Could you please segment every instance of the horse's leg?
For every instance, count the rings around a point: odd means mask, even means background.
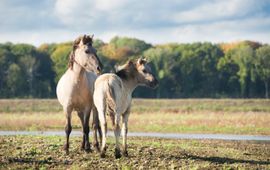
[[[64,149],[68,155],[69,151],[69,137],[72,130],[71,122],[71,118],[72,108],[70,107],[66,107],[65,109],[64,107],[64,111],[66,118],[65,130],[66,136],[66,142],[64,146]]]
[[[91,112],[91,109],[87,108],[84,112],[84,122],[83,127],[85,142],[84,148],[86,152],[90,152],[91,150],[89,140],[89,130],[90,132],[89,127],[89,120]]]
[[[97,151],[99,152],[100,150],[98,141],[97,136],[97,131],[99,132],[100,142],[102,141],[101,127],[100,127],[99,123],[98,114],[97,110],[95,106],[94,105],[92,109],[93,119],[92,125],[93,131],[93,145],[96,150]]]
[[[98,117],[99,119],[102,132],[102,140],[101,151],[100,155],[102,159],[103,158],[105,157],[106,147],[106,142],[107,128],[107,124],[105,114],[105,109],[102,105],[101,107],[97,107],[98,111]]]
[[[81,150],[84,150],[85,144],[85,137],[83,128],[84,124],[84,119],[83,112],[77,111],[79,112],[77,112],[81,122],[82,128],[83,133],[82,131],[83,135],[83,137],[81,145]]]
[[[128,118],[130,113],[130,109],[128,109],[122,116],[122,134],[123,140],[123,144],[122,148],[123,146],[123,150],[122,153],[123,151],[123,156],[127,157],[128,156],[127,147],[127,141],[128,125]]]
[[[117,158],[117,159],[121,157],[121,154],[119,146],[120,130],[120,125],[119,127],[120,121],[120,115],[121,114],[117,113],[115,115],[114,131],[116,143],[115,150],[115,158]]]

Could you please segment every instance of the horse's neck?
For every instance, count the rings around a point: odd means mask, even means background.
[[[72,70],[74,74],[74,80],[77,85],[79,83],[82,82],[83,76],[85,72],[85,69],[81,67],[81,66],[76,63],[74,63],[73,68],[73,70]]]
[[[134,90],[138,85],[138,84],[135,79],[130,79],[128,80],[124,80],[122,81],[125,89],[129,94],[130,92],[130,96]]]

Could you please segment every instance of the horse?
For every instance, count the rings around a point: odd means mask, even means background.
[[[93,100],[94,83],[98,75],[101,71],[102,65],[96,53],[96,49],[92,46],[93,40],[93,36],[84,35],[77,38],[73,43],[73,48],[69,56],[68,68],[62,76],[59,81],[57,85],[56,92],[58,101],[62,105],[64,113],[65,113],[66,121],[65,125],[66,141],[64,145],[64,149],[68,155],[69,151],[69,137],[72,130],[71,121],[71,114],[73,110],[77,111],[79,117],[82,125],[83,134],[83,138],[81,146],[81,149],[87,152],[91,151],[89,140],[89,119],[91,114],[91,110],[93,110],[93,128],[97,130],[98,122],[97,112],[94,107]],[[94,139],[93,143],[96,148],[98,148],[98,144],[96,130],[94,132]]]
[[[115,159],[119,158],[123,155],[123,156],[128,157],[127,146],[128,118],[130,114],[131,103],[132,99],[132,93],[136,87],[140,85],[147,86],[153,88],[157,87],[158,81],[155,76],[152,72],[150,67],[145,59],[139,58],[138,60],[134,61],[129,60],[125,65],[119,66],[119,70],[115,73],[107,73],[100,76],[96,79],[95,85],[95,89],[93,97],[94,99],[94,103],[98,111],[98,116],[100,123],[102,134],[102,142],[100,155],[101,159],[105,157],[106,147],[107,121],[106,123],[106,112],[110,117],[113,125],[116,142],[115,151]],[[123,139],[122,148],[122,155],[120,150],[119,146],[120,128],[120,116],[122,119],[122,135]]]

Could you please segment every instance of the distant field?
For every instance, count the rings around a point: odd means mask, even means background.
[[[270,100],[264,99],[133,99],[132,112],[164,112],[177,113],[181,112],[204,111],[212,111],[219,112],[217,111],[228,112],[270,112]],[[0,113],[5,113],[38,112],[58,112],[63,110],[61,106],[56,99],[0,99]]]
[[[194,133],[221,133],[270,135],[270,100],[256,99],[250,99],[246,100],[240,99],[134,99],[130,119],[129,131],[156,132]],[[29,100],[19,99],[20,100],[15,99],[11,100],[0,100],[0,130],[30,130],[63,129],[65,120],[60,104],[55,99],[33,99]],[[74,128],[80,128],[80,124],[76,114],[73,114],[72,124]]]

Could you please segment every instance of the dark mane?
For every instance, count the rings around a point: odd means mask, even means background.
[[[134,78],[135,76],[136,69],[134,63],[132,61],[128,61],[124,66],[120,66],[123,67],[119,70],[117,70],[115,74],[121,78],[123,80],[128,80]]]
[[[128,74],[126,70],[124,69],[118,71],[116,73],[114,73],[122,79],[127,80],[128,78]]]

